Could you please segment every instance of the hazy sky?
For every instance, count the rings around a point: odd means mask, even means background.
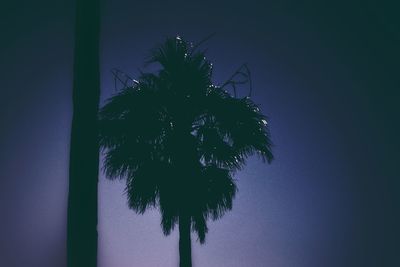
[[[215,36],[203,46],[208,49],[207,56],[214,64],[214,83],[221,84],[243,63],[248,63],[253,76],[253,98],[269,119],[276,160],[270,165],[266,165],[256,158],[251,158],[245,169],[236,175],[239,189],[232,211],[218,221],[210,223],[205,245],[200,246],[193,235],[193,267],[285,267],[394,266],[398,233],[398,175],[398,99],[395,95],[400,88],[400,35],[396,9],[392,6],[365,1],[325,6],[282,1],[278,4],[270,4],[265,1],[184,1],[180,2],[154,1],[102,0],[101,58],[102,100],[115,93],[110,69],[117,67],[136,77],[151,48],[164,41],[165,37],[179,35],[194,43],[215,32]],[[0,265],[16,267],[66,267],[66,209],[67,205],[69,140],[72,109],[72,71],[74,8],[72,1],[18,1],[0,10],[0,68],[1,85],[0,128]],[[101,174],[99,186],[99,267],[175,267],[178,261],[178,238],[176,230],[168,238],[162,235],[158,210],[139,216],[127,208],[123,182],[106,180]]]

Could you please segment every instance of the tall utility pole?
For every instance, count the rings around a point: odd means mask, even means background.
[[[70,153],[69,178],[68,209],[67,242],[67,255],[68,267],[97,267],[97,200],[99,156],[97,119],[100,92],[99,69],[99,48],[100,8],[99,0],[76,0],[76,9],[75,42],[73,81],[73,115],[71,132]]]

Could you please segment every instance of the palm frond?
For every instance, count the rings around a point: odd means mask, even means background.
[[[99,116],[99,142],[102,149],[106,154],[104,161],[104,168],[108,177],[112,179],[126,175],[127,171],[131,171],[135,169],[144,161],[158,158],[160,160],[168,158],[164,153],[163,142],[171,127],[168,116],[162,106],[158,102],[156,94],[146,87],[148,85],[140,83],[136,88],[126,88],[116,95],[112,97],[100,111]]]
[[[208,166],[203,168],[202,173],[203,179],[202,179],[205,183],[206,188],[206,192],[203,192],[203,197],[199,196],[199,199],[203,198],[203,202],[205,206],[204,212],[206,212],[215,220],[223,216],[225,212],[232,209],[232,201],[234,198],[237,191],[237,188],[229,170],[227,169],[220,168],[214,165],[215,166]]]
[[[205,237],[208,231],[207,223],[206,218],[203,213],[199,212],[198,213],[198,214],[192,216],[192,223],[191,228],[197,233],[200,243],[203,244],[205,243]]]
[[[210,164],[214,164],[221,167],[226,167],[232,169],[239,169],[244,163],[244,158],[239,156],[241,151],[234,150],[235,148],[228,138],[225,137],[224,133],[221,133],[219,129],[215,126],[215,122],[209,120],[205,120],[202,124],[198,124],[197,127],[196,135],[198,142],[198,148],[199,158],[204,161],[205,165]]]
[[[128,177],[126,185],[126,191],[128,198],[128,203],[129,207],[138,213],[143,214],[147,208],[156,206],[158,197],[159,187],[158,189],[159,182],[167,167],[166,165],[158,162],[147,162],[141,164],[134,173],[133,173]]]
[[[257,105],[248,97],[239,99],[231,96],[216,86],[209,92],[207,104],[207,113],[213,123],[213,126],[217,128],[222,136],[230,143],[233,150],[235,151],[238,161],[242,163],[243,159],[255,153],[261,156],[264,161],[271,162],[273,158],[272,149],[271,151],[272,143],[270,137],[270,132],[267,123],[267,117],[263,115]]]
[[[150,59],[145,63],[148,64],[154,63],[158,63],[167,71],[174,70],[182,68],[182,64],[183,60],[187,55],[188,51],[188,46],[187,42],[185,42],[179,37],[174,38],[169,38],[161,45],[159,45],[151,51]]]
[[[205,96],[207,89],[211,84],[212,65],[205,57],[204,52],[198,51],[192,51],[190,44],[189,44],[178,37],[176,38],[170,38],[162,45],[153,50],[149,60],[146,64],[155,63],[161,64],[162,68],[159,72],[159,81],[162,81],[164,89],[169,90],[175,97],[182,97],[187,101],[185,98],[194,98],[198,101],[198,97]]]

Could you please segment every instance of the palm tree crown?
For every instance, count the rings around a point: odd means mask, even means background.
[[[249,98],[236,98],[220,87],[212,84],[212,64],[204,58],[204,53],[200,52],[188,43],[178,37],[169,39],[162,45],[153,50],[149,62],[159,64],[161,69],[155,73],[142,73],[137,82],[133,86],[125,88],[109,99],[100,112],[100,145],[105,152],[104,169],[109,179],[126,178],[126,189],[129,207],[138,213],[144,213],[149,207],[159,207],[162,218],[161,225],[164,233],[168,235],[179,221],[180,216],[185,215],[189,220],[191,230],[196,232],[202,244],[205,240],[207,229],[207,218],[216,219],[232,208],[232,201],[237,189],[232,174],[243,166],[247,157],[253,154],[259,154],[267,163],[272,160],[270,136],[265,117],[254,102]]]

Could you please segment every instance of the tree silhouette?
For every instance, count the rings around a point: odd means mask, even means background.
[[[76,18],[73,93],[73,115],[71,132],[69,176],[68,209],[67,238],[67,259],[69,267],[97,267],[97,196],[99,157],[97,118],[100,92],[99,77],[99,0],[77,0],[76,5]]]
[[[105,151],[104,170],[109,179],[126,178],[126,189],[129,207],[141,215],[149,208],[158,207],[162,216],[161,223],[164,234],[168,235],[178,223],[179,227],[179,239],[180,267],[191,267],[191,231],[196,231],[200,243],[204,243],[207,230],[207,219],[219,219],[224,213],[232,208],[232,202],[237,189],[232,174],[243,166],[247,157],[253,154],[258,154],[266,161],[270,162],[273,158],[270,139],[265,117],[249,97],[237,98],[231,95],[221,87],[212,84],[212,65],[197,48],[177,37],[169,39],[163,44],[153,50],[148,63],[160,64],[160,70],[155,73],[142,73],[134,85],[123,89],[111,98],[100,110],[100,146]]]

